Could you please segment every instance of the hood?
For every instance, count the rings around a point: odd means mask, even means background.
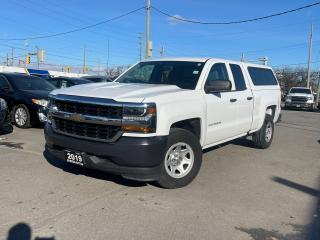
[[[31,97],[29,98],[42,99],[48,99],[48,96],[50,91],[40,90],[18,90],[20,94],[21,94]]]
[[[61,94],[68,95],[83,96],[88,97],[105,98],[112,99],[116,101],[141,102],[147,97],[176,92],[185,91],[174,85],[143,84],[121,83],[112,82],[110,83],[99,83],[80,85],[75,86],[68,88],[54,90],[52,93],[54,95]]]

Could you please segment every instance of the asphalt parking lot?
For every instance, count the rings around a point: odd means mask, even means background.
[[[161,189],[151,184],[140,183],[94,171],[78,168],[49,157],[44,157],[44,141],[42,129],[16,129],[12,135],[1,136],[0,145],[0,239],[31,239],[27,237],[16,238],[20,234],[27,236],[30,229],[33,238],[46,239],[220,239],[289,240],[320,239],[320,149],[320,113],[289,111],[283,111],[281,123],[277,124],[273,145],[267,150],[254,149],[249,140],[242,139],[205,151],[203,165],[199,175],[192,184],[182,189],[170,190]]]

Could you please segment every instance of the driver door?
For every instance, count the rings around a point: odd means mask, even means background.
[[[2,98],[6,101],[10,108],[12,100],[11,94],[12,96],[11,87],[6,78],[2,76],[0,76],[0,98]]]
[[[206,85],[213,81],[218,80],[223,80],[227,81],[230,80],[232,84],[232,89],[229,91],[219,92],[205,93],[205,97],[207,106],[206,111],[207,109],[206,117],[207,115],[207,133],[205,143],[205,145],[210,145],[236,136],[237,122],[237,92],[233,91],[235,90],[233,79],[230,79],[231,73],[228,66],[224,63],[220,62],[213,64],[207,76]]]

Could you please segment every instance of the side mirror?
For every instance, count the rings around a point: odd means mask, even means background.
[[[232,84],[230,80],[214,80],[216,81],[212,81],[209,85],[206,85],[204,90],[205,90],[206,93],[219,92],[230,91],[232,87]]]

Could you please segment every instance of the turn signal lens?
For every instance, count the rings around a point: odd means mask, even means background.
[[[134,132],[149,133],[153,132],[153,129],[150,128],[146,126],[142,126],[128,125],[124,125],[126,126],[122,126],[122,131],[127,132]]]

